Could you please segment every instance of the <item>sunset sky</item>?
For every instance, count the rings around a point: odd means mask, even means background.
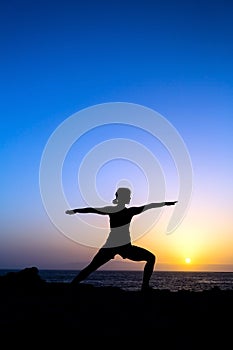
[[[99,242],[97,226],[108,227],[105,218],[94,216],[82,216],[82,224],[77,217],[77,237],[70,237],[68,232],[62,232],[51,220],[44,205],[40,185],[40,174],[42,158],[49,140],[69,120],[75,120],[83,126],[87,121],[81,112],[96,106],[120,102],[144,108],[159,114],[182,139],[190,157],[192,169],[192,192],[189,205],[181,221],[172,234],[167,234],[166,229],[174,208],[166,207],[161,210],[154,209],[137,217],[133,223],[132,234],[138,238],[133,242],[152,251],[157,257],[156,270],[182,270],[233,271],[233,105],[233,4],[231,0],[178,1],[174,0],[112,1],[44,1],[9,0],[1,2],[0,19],[1,34],[0,43],[1,149],[1,219],[0,242],[0,268],[22,268],[30,266],[58,269],[79,269],[85,266],[95,254]],[[165,180],[165,200],[176,200],[179,196],[179,178],[176,172],[177,168],[161,142],[146,131],[133,126],[120,123],[115,125],[107,124],[91,129],[72,145],[63,164],[62,175],[64,193],[71,207],[82,207],[87,204],[82,196],[88,196],[88,207],[97,203],[94,197],[91,204],[91,186],[88,181],[95,181],[97,189],[103,202],[111,203],[117,186],[121,181],[132,184],[132,205],[143,205],[150,196],[156,202],[163,199],[162,179],[156,164],[139,155],[137,147],[149,149],[153,157],[159,161]],[[143,264],[117,258],[102,269],[141,269]],[[113,140],[122,148],[122,155],[133,146],[134,152],[120,158],[113,153],[112,159],[106,162],[97,154],[104,144],[101,156],[106,156],[106,150],[115,150]],[[97,153],[95,160],[97,177],[93,179],[88,167],[88,157],[92,151]],[[54,211],[65,222],[72,219],[57,209],[54,195]],[[87,164],[79,184],[77,173],[86,158]],[[145,234],[139,235],[154,217],[157,221]],[[155,168],[155,195],[147,190],[152,181]],[[48,191],[52,188],[55,180],[48,175]],[[129,147],[123,142],[130,140]],[[134,156],[138,163],[134,165]]]

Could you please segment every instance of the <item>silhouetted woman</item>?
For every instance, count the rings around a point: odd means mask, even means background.
[[[115,194],[116,198],[112,201],[114,205],[97,208],[91,208],[91,207],[68,210],[65,213],[70,215],[78,213],[92,213],[102,215],[108,215],[110,222],[110,233],[104,245],[99,250],[90,263],[73,279],[72,284],[75,285],[87,278],[91,273],[98,269],[98,268],[112,259],[118,254],[124,259],[126,258],[135,261],[145,261],[146,263],[144,269],[141,289],[146,291],[149,287],[149,283],[155,264],[155,255],[146,249],[136,246],[131,243],[130,231],[129,229],[131,221],[134,215],[137,215],[149,209],[161,207],[167,205],[173,205],[177,202],[171,202],[151,203],[146,205],[135,207],[131,207],[127,208],[126,205],[130,203],[131,197],[131,192],[129,188],[120,187]]]

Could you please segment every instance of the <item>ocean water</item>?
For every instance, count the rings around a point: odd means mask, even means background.
[[[209,290],[215,287],[217,287],[222,290],[233,290],[233,272],[178,272],[154,271],[149,284],[155,289],[166,289],[172,291],[186,290],[193,291],[200,291]],[[118,287],[124,290],[133,291],[140,290],[142,279],[143,271],[111,271],[97,270],[88,277],[84,282],[99,287],[105,286],[108,287]],[[40,277],[47,282],[70,283],[77,274],[78,270],[39,270]],[[17,271],[15,270],[0,270],[0,276],[10,271]]]

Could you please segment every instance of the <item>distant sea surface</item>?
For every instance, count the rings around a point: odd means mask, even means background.
[[[202,291],[211,289],[217,287],[222,290],[233,290],[233,272],[178,272],[154,271],[149,284],[155,289],[166,289],[172,291],[186,290],[193,291]],[[99,287],[118,287],[124,290],[133,291],[140,290],[143,271],[111,271],[97,270],[88,277],[84,282]],[[40,277],[47,282],[70,283],[74,277],[78,274],[79,270],[39,270]],[[14,272],[18,270],[0,270],[0,275],[4,275],[9,272]]]

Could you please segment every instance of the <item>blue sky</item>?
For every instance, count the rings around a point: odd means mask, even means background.
[[[233,167],[232,156],[233,142],[232,137],[233,115],[233,24],[232,20],[233,8],[232,1],[174,1],[69,1],[10,1],[1,1],[0,22],[0,45],[1,147],[0,151],[2,168],[0,175],[2,207],[0,241],[0,267],[13,267],[31,265],[46,267],[60,267],[70,263],[88,261],[93,254],[93,250],[72,243],[56,231],[46,214],[41,199],[39,185],[39,169],[42,153],[51,134],[69,116],[83,109],[97,104],[122,101],[146,106],[160,113],[176,128],[185,141],[193,163],[194,179],[194,198],[187,226],[205,234],[204,248],[211,245],[213,252],[218,249],[216,261],[213,254],[202,260],[207,264],[233,264],[232,252],[225,253],[225,248],[232,244],[232,220],[233,190],[232,181]],[[169,251],[165,257],[161,251],[161,262],[168,263],[173,261]],[[158,238],[157,246],[159,250],[161,244]]]

